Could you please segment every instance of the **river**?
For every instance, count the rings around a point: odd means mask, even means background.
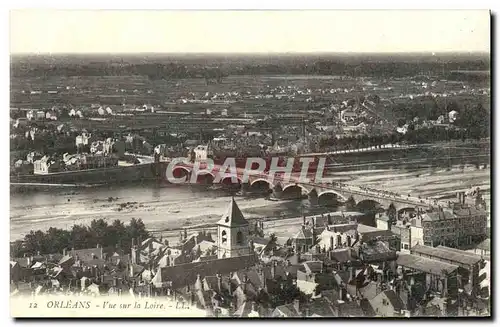
[[[216,222],[225,211],[231,196],[221,191],[207,190],[198,186],[179,185],[159,186],[149,184],[141,185],[113,186],[72,190],[55,190],[48,192],[11,193],[10,210],[10,218],[11,240],[19,239],[31,230],[45,230],[50,227],[69,228],[76,223],[87,224],[93,219],[104,218],[110,222],[117,219],[127,222],[132,218],[141,218],[150,230],[170,230],[184,227],[191,228]],[[330,173],[327,177],[356,185],[361,185],[379,189],[387,189],[398,193],[437,198],[451,197],[458,191],[468,191],[473,187],[481,187],[489,209],[490,197],[490,168],[482,169],[470,165],[447,168],[388,168],[338,171]],[[300,201],[269,201],[261,197],[238,197],[237,202],[246,218],[269,217],[296,217],[301,215],[302,206]],[[306,207],[304,212],[309,213]]]

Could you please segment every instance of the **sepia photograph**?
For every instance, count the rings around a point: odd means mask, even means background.
[[[317,319],[336,318],[492,318],[491,263],[491,11],[485,10],[98,10],[15,9],[10,11],[10,132],[10,313],[13,318],[104,317]]]

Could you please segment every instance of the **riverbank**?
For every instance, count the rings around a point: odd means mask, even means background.
[[[46,192],[11,194],[10,209],[10,219],[11,239],[18,239],[31,230],[46,230],[50,227],[69,228],[75,224],[89,224],[91,220],[101,218],[111,221],[118,219],[125,221],[135,218],[142,218],[148,230],[154,231],[181,228],[215,223],[225,211],[231,197],[225,192],[218,190],[210,190],[194,185],[172,185],[160,186],[153,183],[140,183],[133,185],[109,185],[100,187],[62,190],[54,190]],[[458,191],[466,191],[479,185],[490,207],[490,169],[477,169],[471,166],[457,166],[450,169],[437,168],[405,169],[348,170],[329,174],[327,178],[379,189],[388,189],[403,194],[427,197],[440,197],[444,195],[452,196]],[[295,217],[301,209],[300,202],[268,201],[261,197],[238,197],[237,201],[244,215],[249,219],[265,217],[280,217],[281,212],[295,212]],[[127,202],[135,204],[120,208],[122,204]],[[113,201],[107,202],[111,196]]]

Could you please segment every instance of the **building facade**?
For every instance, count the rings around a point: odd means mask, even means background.
[[[235,201],[233,197],[226,212],[218,222],[217,225],[217,254],[219,259],[249,255],[251,253],[250,248],[248,243],[249,239],[249,222],[244,218],[242,213]]]

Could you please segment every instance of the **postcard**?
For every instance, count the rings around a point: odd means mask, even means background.
[[[490,11],[484,10],[343,10],[288,11],[60,10],[27,9],[10,11],[10,308],[13,318],[91,317],[344,318],[491,317],[490,257],[491,167]]]

